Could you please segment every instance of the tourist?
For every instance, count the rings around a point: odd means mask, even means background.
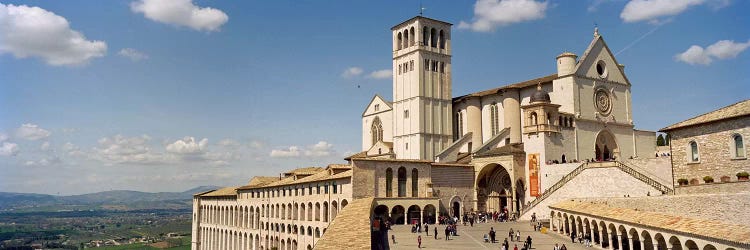
[[[526,242],[528,247],[527,248],[527,249],[531,249],[532,243],[532,238],[529,236],[531,235],[527,236]]]
[[[484,234],[483,238],[485,243],[489,243],[489,238],[488,234]]]
[[[429,232],[428,225],[426,222],[424,226],[426,235],[429,236]]]
[[[450,229],[449,227],[451,226],[446,226],[445,231],[445,238],[446,242],[448,239],[449,241]]]
[[[489,233],[490,237],[492,243],[495,243],[495,232],[493,227],[492,226]]]
[[[395,234],[392,234],[392,241],[395,246],[396,243]]]
[[[436,241],[437,239],[438,230],[436,226],[434,228],[434,237]]]
[[[502,245],[507,249],[509,248],[509,244],[507,238],[506,238],[503,243]]]
[[[564,243],[560,249],[561,250],[567,250],[567,248],[565,244]]]
[[[553,249],[554,250],[560,250],[560,246],[559,248],[558,243],[555,243],[555,245]]]
[[[421,248],[422,239],[420,234],[417,239],[418,243],[418,248]]]
[[[517,244],[514,244],[514,249],[512,250],[518,250]]]
[[[511,241],[515,241],[513,240],[514,232],[512,228],[511,228],[510,227],[509,236],[511,239]]]
[[[518,231],[516,231],[516,241],[520,241],[520,230]]]

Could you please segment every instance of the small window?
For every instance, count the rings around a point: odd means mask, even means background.
[[[338,187],[334,182],[333,184],[333,193],[336,194],[338,193],[338,188],[336,187]]]
[[[424,61],[424,70],[427,71],[431,68],[429,68],[430,66],[430,60],[426,59]]]
[[[398,74],[400,75],[402,71],[402,65],[399,65],[398,68]]]
[[[409,118],[409,110],[404,110],[404,118]]]
[[[605,62],[600,60],[600,61],[597,62],[596,67],[597,74],[602,78],[606,78],[607,76],[607,69],[606,64]]]
[[[441,62],[440,65],[440,69],[439,71],[440,73],[444,73],[445,71],[445,63]]]
[[[375,104],[377,105],[374,105],[374,109],[375,111],[379,111],[379,104]]]
[[[409,69],[410,71],[414,70],[414,62],[415,61],[411,60],[409,65]]]
[[[738,134],[733,136],[734,154],[735,158],[742,158],[746,157],[745,152],[744,145],[744,141],[741,135]]]
[[[326,184],[324,188],[325,194],[328,194],[329,192],[329,186]]]
[[[408,150],[409,148],[409,144],[407,143],[405,143],[405,149]]]
[[[692,162],[698,162],[700,158],[699,157],[698,145],[697,144],[695,141],[691,141],[689,144],[690,160]]]

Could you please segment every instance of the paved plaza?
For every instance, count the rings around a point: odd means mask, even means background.
[[[560,235],[553,232],[544,234],[538,231],[534,231],[532,226],[527,222],[512,222],[504,223],[496,222],[494,223],[484,223],[476,224],[472,227],[459,225],[458,230],[458,236],[451,236],[447,242],[444,237],[445,225],[436,225],[438,228],[438,239],[434,240],[434,232],[433,225],[429,226],[430,233],[428,237],[424,232],[417,234],[411,232],[411,226],[399,225],[393,226],[389,236],[394,234],[396,238],[396,244],[389,242],[391,249],[418,249],[417,238],[418,234],[422,236],[422,249],[500,249],[504,239],[508,237],[508,233],[511,228],[515,231],[521,229],[521,239],[524,241],[529,234],[532,238],[532,249],[552,250],[556,242],[560,245],[566,244],[567,249],[571,250],[582,249],[593,249],[596,247],[586,248],[582,244],[574,243]],[[488,234],[491,227],[495,227],[497,243],[484,243],[483,235]],[[523,242],[512,242],[508,238],[511,250],[517,244],[519,250],[523,248]]]

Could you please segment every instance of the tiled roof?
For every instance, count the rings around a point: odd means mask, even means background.
[[[664,132],[680,128],[702,124],[721,120],[726,119],[750,115],[750,99],[747,99],[711,112],[700,115],[681,122],[676,123],[660,130],[662,132]]]
[[[250,181],[246,186],[241,187],[241,188],[250,187],[257,187],[265,185],[272,182],[280,180],[279,179],[279,177],[256,176],[255,176]]]
[[[369,197],[354,200],[341,211],[330,224],[326,231],[317,242],[314,249],[319,250],[326,250],[355,249],[367,250],[371,249],[370,213],[373,201],[373,198]]]
[[[475,157],[484,157],[493,156],[506,155],[521,154],[525,154],[523,143],[517,143],[513,144],[510,144],[488,150],[482,153],[476,155]]]
[[[233,196],[237,195],[237,187],[226,187],[217,190],[202,194],[201,197],[216,197],[229,196]]]
[[[677,216],[661,213],[642,211],[626,208],[616,208],[603,204],[587,201],[567,200],[550,206],[550,208],[590,215],[630,223],[637,224],[669,231],[675,231],[687,234],[692,234],[720,240],[725,240],[736,243],[745,244],[750,244],[750,226],[744,224],[727,224],[720,221],[698,218],[694,218]]]
[[[453,98],[453,102],[458,101],[464,98],[471,97],[480,97],[495,94],[504,89],[512,89],[528,87],[535,86],[539,83],[544,84],[552,83],[551,82],[558,77],[557,73],[525,81],[506,85],[501,87],[491,89],[477,92]]]
[[[345,158],[346,161],[350,160],[354,158],[363,158],[367,156],[367,151],[362,151],[357,153],[356,153]]]
[[[324,168],[320,167],[306,167],[304,168],[299,168],[286,172],[288,174],[307,175],[311,175],[324,170]]]

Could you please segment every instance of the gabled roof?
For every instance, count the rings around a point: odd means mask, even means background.
[[[378,113],[390,110],[392,110],[392,102],[388,101],[378,94],[374,95],[370,102],[367,104],[365,109],[362,114],[362,117],[364,117],[367,112],[367,111],[376,99],[379,99],[387,105],[388,107],[387,109],[383,109],[380,111],[378,111]]]
[[[666,132],[677,129],[692,126],[713,122],[722,120],[750,115],[750,98],[725,107],[700,115],[681,122],[676,123],[660,130],[660,132]]]
[[[345,158],[345,160],[349,161],[355,158],[366,158],[367,154],[367,151],[362,151],[357,153],[356,153]]]
[[[557,73],[524,81],[510,84],[495,88],[477,92],[457,97],[453,98],[453,102],[459,101],[465,98],[474,97],[479,97],[486,96],[498,93],[506,89],[518,89],[533,86],[535,86],[540,83],[543,85],[552,83],[552,81],[558,78]]]
[[[324,170],[324,168],[320,167],[305,167],[303,168],[299,168],[291,170],[292,171],[285,172],[285,174],[302,175],[311,175]]]
[[[275,181],[277,181],[281,178],[277,177],[258,176],[254,176],[246,186],[242,186],[245,187],[259,187]]]
[[[427,20],[444,24],[451,26],[452,26],[452,24],[447,22],[421,16],[416,16],[403,22],[393,26],[391,29],[391,30],[395,30],[397,26],[398,27],[406,23],[412,22],[413,20],[418,19],[423,19]]]
[[[604,40],[601,35],[596,34],[584,53],[576,64],[576,66],[573,72],[578,72],[580,68],[583,63],[582,62],[586,61],[592,50],[597,42],[601,42],[605,50],[610,56],[615,63],[614,68],[618,70],[625,80],[626,84],[630,85],[630,82],[626,75],[622,69],[619,65],[621,65],[613,54]]]

